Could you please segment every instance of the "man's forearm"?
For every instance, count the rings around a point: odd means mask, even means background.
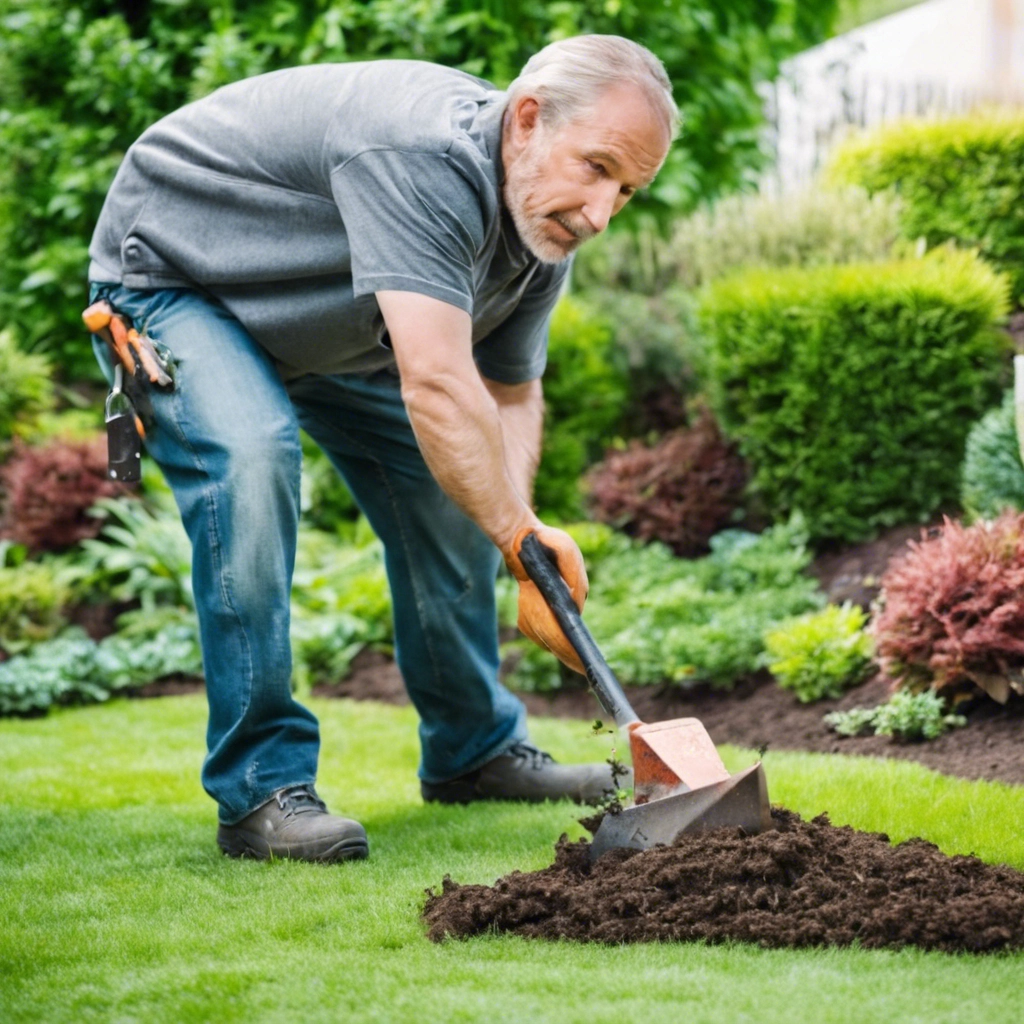
[[[540,379],[517,385],[505,385],[485,378],[484,383],[497,405],[501,423],[506,466],[513,483],[526,504],[533,506],[533,487],[540,460],[543,431],[543,395]]]
[[[474,381],[446,374],[431,381],[403,388],[403,397],[424,459],[441,488],[476,522],[501,550],[506,551],[516,533],[525,526],[537,523],[523,491],[532,489],[532,475],[523,463],[514,476],[505,454],[505,436],[498,407],[479,379]]]
[[[507,555],[514,537],[523,529],[540,525],[520,489],[529,490],[530,474],[523,459],[516,459],[515,479],[507,461],[502,419],[497,403],[480,377],[472,357],[471,321],[467,313],[442,302],[412,293],[383,291],[376,294],[392,339],[402,381],[402,394],[411,423],[425,461],[441,487]]]

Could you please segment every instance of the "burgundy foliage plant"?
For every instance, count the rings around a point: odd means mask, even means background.
[[[936,536],[909,545],[910,551],[894,560],[882,579],[881,609],[872,624],[879,661],[897,684],[918,690],[929,686],[937,690],[973,689],[974,684],[1004,704],[1012,688],[1024,693],[1024,514],[1009,512],[992,522],[980,521],[968,528],[947,518]]]
[[[105,436],[99,434],[93,441],[81,442],[57,440],[38,447],[16,444],[11,457],[0,470],[3,509],[0,532],[3,537],[25,545],[33,552],[62,550],[86,538],[97,536],[103,524],[101,519],[87,514],[88,510],[98,499],[123,493],[125,488],[107,477],[107,449]]]
[[[709,539],[730,521],[740,501],[748,476],[744,461],[731,443],[723,439],[712,413],[703,409],[694,425],[671,432],[651,447],[634,440],[626,451],[611,453],[588,474],[587,481],[594,517],[640,539],[662,541],[683,557],[696,557],[707,552]]]

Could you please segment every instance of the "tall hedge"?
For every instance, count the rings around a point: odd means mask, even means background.
[[[998,399],[1005,337],[992,327],[1007,310],[1006,281],[973,254],[942,251],[926,259],[810,269],[750,271],[718,282],[703,294],[700,316],[706,338],[712,402],[726,433],[735,438],[753,470],[752,485],[771,515],[782,518],[797,508],[804,513],[812,538],[854,541],[868,537],[879,528],[925,518],[957,501],[965,438],[973,422]]]
[[[951,240],[964,247],[977,248],[982,255],[1011,276],[1013,297],[1019,303],[1024,302],[1024,112],[998,111],[940,122],[905,121],[851,139],[836,152],[827,170],[828,179],[837,183],[862,185],[872,193],[890,189],[902,199],[902,228],[910,238],[925,238],[930,247]]]

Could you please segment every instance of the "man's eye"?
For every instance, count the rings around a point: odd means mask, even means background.
[[[586,162],[590,170],[596,173],[600,174],[604,174],[605,170],[603,166],[591,160],[587,160]]]
[[[635,194],[636,189],[630,186],[623,186],[620,190],[620,194],[628,198]]]

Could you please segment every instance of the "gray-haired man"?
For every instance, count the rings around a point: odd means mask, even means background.
[[[499,684],[494,582],[501,555],[520,583],[520,629],[576,668],[579,662],[516,557],[522,537],[534,530],[551,550],[581,609],[588,589],[581,555],[568,534],[541,524],[529,504],[540,450],[547,323],[577,246],[602,230],[635,190],[649,184],[666,156],[677,118],[663,67],[648,51],[622,38],[590,36],[554,44],[533,58],[506,94],[461,72],[424,63],[400,61],[296,68],[230,85],[156,123],[130,148],[107,199],[90,248],[92,290],[170,352],[178,369],[174,391],[153,393],[148,448],[169,479],[190,537],[210,711],[203,785],[219,805],[219,843],[227,854],[337,860],[367,855],[363,826],[328,813],[314,791],[319,743],[316,719],[291,697],[288,608],[297,529],[300,425],[324,448],[383,542],[395,616],[396,658],[421,720],[421,787],[426,800],[598,798],[614,784],[607,765],[561,766],[527,742],[522,704]],[[111,373],[110,350],[97,343],[99,359]]]

